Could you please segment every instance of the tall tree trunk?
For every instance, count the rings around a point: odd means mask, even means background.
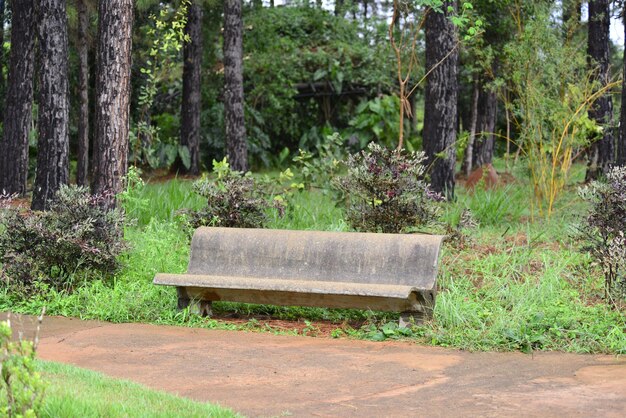
[[[200,170],[200,161],[199,157],[200,145],[201,88],[202,49],[202,18],[203,12],[199,1],[195,0],[189,7],[187,24],[185,30],[190,40],[184,44],[183,88],[182,101],[181,145],[187,146],[190,154],[190,164],[188,171],[196,176]]]
[[[97,54],[96,95],[95,130],[94,138],[92,192],[107,195],[104,206],[112,209],[116,204],[115,195],[121,191],[123,186],[122,181],[127,172],[129,131],[130,88],[133,9],[133,0],[99,0],[99,20]]]
[[[79,109],[78,132],[77,183],[80,186],[88,186],[89,154],[89,52],[88,43],[89,21],[89,17],[87,9],[86,0],[76,0],[78,16],[78,31],[77,48],[79,63]]]
[[[32,210],[46,210],[61,185],[69,183],[69,101],[68,78],[68,42],[66,0],[38,0],[38,49],[39,59],[38,134],[37,165],[32,202]]]
[[[6,86],[4,75],[3,68],[5,64],[4,47],[4,38],[5,16],[5,0],[0,0],[0,65],[0,103],[3,103],[4,101]],[[4,117],[3,113],[4,109],[0,105],[0,122],[3,121]]]
[[[227,153],[231,167],[235,170],[244,171],[248,170],[246,133],[244,115],[243,72],[243,35],[242,0],[224,0],[224,36],[223,50],[224,60],[224,96],[225,130]]]
[[[437,192],[445,193],[448,199],[454,199],[456,150],[455,150],[457,114],[457,93],[458,85],[457,81],[458,67],[457,31],[449,18],[448,6],[456,9],[456,1],[447,0],[442,6],[443,13],[430,11],[426,19],[425,27],[426,47],[426,70],[434,69],[428,77],[425,92],[425,109],[423,142],[428,164],[430,168],[431,186]]]
[[[610,0],[589,0],[588,49],[589,66],[596,70],[595,78],[603,87],[608,84],[610,76],[609,38],[610,12]],[[602,137],[591,145],[589,153],[589,159],[586,177],[587,181],[598,178],[602,173],[606,174],[615,158],[615,148],[613,130],[611,125],[613,108],[611,95],[605,94],[596,101],[589,113],[589,117],[599,125],[603,127]]]
[[[492,163],[494,150],[495,139],[494,134],[497,115],[497,96],[495,92],[488,89],[483,85],[479,94],[477,118],[477,136],[474,143],[473,162],[473,167],[477,168],[489,163]]]
[[[462,166],[462,171],[465,175],[466,178],[468,178],[473,169],[474,153],[474,145],[476,140],[478,117],[478,105],[480,90],[480,88],[478,76],[474,76],[472,101],[471,116],[469,135],[467,146],[465,152],[465,157]]]
[[[626,54],[624,54],[623,78],[622,85],[621,101],[622,105],[621,107],[619,135],[617,143],[616,164],[622,166],[626,166]],[[625,37],[626,35],[626,2],[623,3],[622,15],[624,26]]]
[[[5,192],[11,194],[25,194],[28,174],[28,159],[29,137],[32,121],[33,83],[35,48],[35,16],[33,0],[20,0],[10,2],[12,19],[10,60],[9,64],[4,126],[4,134],[3,139],[0,143],[0,193]]]

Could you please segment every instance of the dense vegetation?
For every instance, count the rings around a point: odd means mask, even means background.
[[[479,350],[553,350],[626,353],[624,220],[624,171],[613,166],[624,164],[626,135],[617,135],[616,88],[621,84],[611,78],[621,54],[608,39],[609,2],[595,0],[585,23],[577,1],[455,1],[373,2],[337,2],[334,12],[303,1],[282,8],[253,3],[232,1],[156,1],[100,0],[96,19],[96,1],[81,0],[66,2],[48,0],[61,25],[69,27],[69,85],[71,109],[66,134],[52,135],[41,103],[54,94],[33,82],[32,53],[17,55],[15,45],[35,47],[31,27],[42,28],[29,1],[13,1],[5,29],[11,29],[11,61],[7,64],[6,115],[0,147],[0,309],[37,314],[44,305],[50,314],[122,322],[131,321],[314,334],[330,327],[330,335],[372,339],[407,338],[421,343]],[[387,313],[215,303],[216,318],[205,319],[177,310],[175,290],[151,285],[155,272],[185,272],[192,227],[211,225],[323,230],[438,233],[449,236],[441,264],[440,287],[433,319],[410,329],[397,329],[397,316]],[[500,175],[497,187],[480,178],[472,193],[459,186],[475,168],[493,164]],[[200,71],[202,80],[185,93],[189,72]],[[275,328],[269,318],[293,320],[291,327]],[[42,212],[26,210],[35,191]],[[72,75],[87,65],[91,82]],[[91,189],[64,186],[70,178],[78,183]],[[579,196],[579,185],[598,179]],[[94,95],[96,104],[83,106]]]

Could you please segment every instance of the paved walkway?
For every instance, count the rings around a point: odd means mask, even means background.
[[[350,417],[485,416],[554,417],[626,417],[626,358],[597,355],[577,355],[558,353],[537,353],[531,356],[519,353],[471,353],[454,350],[419,346],[407,343],[383,343],[303,337],[279,336],[263,333],[230,332],[137,324],[113,324],[54,317],[44,319],[39,354],[43,359],[69,363],[120,378],[127,378],[149,386],[198,400],[216,402],[249,416]],[[31,318],[22,318],[23,326],[29,330]]]

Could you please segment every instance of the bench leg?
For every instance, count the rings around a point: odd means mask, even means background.
[[[178,297],[178,309],[181,310],[185,309],[189,307],[190,313],[200,315],[204,317],[208,317],[212,316],[212,302],[203,300],[196,300],[190,299],[184,287],[177,287]]]
[[[426,315],[422,312],[403,312],[400,314],[399,325],[400,328],[405,328],[409,327],[413,325],[418,325],[423,323]]]

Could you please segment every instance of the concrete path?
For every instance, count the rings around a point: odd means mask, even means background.
[[[45,318],[38,355],[43,359],[68,363],[102,372],[113,377],[130,379],[152,387],[202,401],[216,402],[249,416],[344,417],[472,417],[476,416],[533,417],[626,417],[626,358],[597,355],[577,355],[558,353],[538,353],[531,355],[516,353],[471,353],[447,349],[423,347],[408,343],[383,343],[304,337],[279,336],[263,333],[230,332],[136,324],[112,324],[63,318]],[[24,328],[31,329],[31,318],[21,318]]]

